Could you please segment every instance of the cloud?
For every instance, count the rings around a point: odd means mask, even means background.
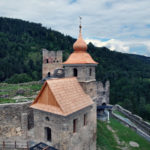
[[[148,41],[150,38],[150,14],[150,10],[149,8],[150,4],[150,0],[124,0],[120,1],[116,0],[59,0],[29,0],[31,1],[23,0],[0,0],[0,15],[4,17],[18,18],[34,22],[41,23],[45,26],[59,31],[65,34],[70,35],[77,38],[78,34],[79,16],[82,16],[83,36],[85,38],[89,37],[89,39],[93,39],[93,37],[100,39],[106,38],[107,39],[113,39],[106,44],[112,49],[116,48],[120,51],[129,52],[127,43],[131,41],[135,43],[142,41]],[[147,50],[149,53],[149,44],[147,44]]]
[[[95,46],[100,47],[106,47],[113,51],[115,50],[116,51],[127,53],[129,52],[129,46],[127,45],[123,42],[115,39],[111,39],[107,41],[104,41],[92,39],[86,39],[86,41],[85,39],[86,43],[92,42]]]

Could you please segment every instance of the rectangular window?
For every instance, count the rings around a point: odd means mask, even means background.
[[[87,124],[87,114],[84,114],[84,122],[83,123],[85,127]]]
[[[52,138],[51,140],[51,128],[47,127],[45,127],[45,132],[46,140],[51,142]]]
[[[77,119],[74,119],[73,122],[73,133],[74,133],[78,130],[76,129],[77,127]]]

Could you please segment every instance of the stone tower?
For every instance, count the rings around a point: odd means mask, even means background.
[[[43,49],[43,57],[42,72],[42,78],[48,77],[52,75],[50,74],[53,74],[54,70],[58,68],[62,68],[62,51],[49,51],[45,49]]]
[[[65,70],[65,77],[70,77],[74,76],[77,77],[78,80],[86,93],[91,96],[91,97],[95,102],[97,95],[97,88],[95,76],[95,67],[96,67],[98,63],[93,60],[89,53],[87,53],[87,45],[83,39],[82,37],[81,30],[81,24],[79,27],[79,36],[76,42],[74,43],[73,47],[74,51],[69,57],[63,64],[63,66]]]
[[[79,30],[79,36],[77,40],[74,44],[73,47],[74,51],[69,57],[63,64],[63,67],[65,71],[65,77],[77,77],[78,81],[82,87],[86,94],[87,94],[90,96],[94,103],[92,109],[91,108],[92,117],[91,121],[93,120],[94,127],[91,128],[93,128],[91,134],[97,133],[96,132],[96,127],[97,121],[96,123],[97,118],[96,117],[97,111],[96,107],[97,101],[97,83],[95,77],[95,67],[96,67],[98,63],[94,61],[90,55],[87,51],[87,45],[83,39],[82,37],[81,30],[81,25],[80,23]],[[93,147],[89,148],[89,150],[96,150],[96,139],[97,138],[93,138],[92,143]],[[94,136],[96,137],[96,135]]]

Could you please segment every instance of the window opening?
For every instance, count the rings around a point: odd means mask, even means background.
[[[51,140],[51,129],[49,127],[45,127],[46,140],[51,142],[52,138]]]
[[[73,132],[74,134],[77,130],[76,128],[77,126],[77,119],[74,119],[73,122]]]
[[[77,77],[78,73],[77,69],[75,67],[73,70],[73,76]]]
[[[50,73],[49,71],[47,75],[49,78],[51,74]]]
[[[92,69],[90,67],[89,72],[89,76],[93,75],[92,74]]]
[[[84,114],[84,126],[88,125],[87,124],[87,114]]]

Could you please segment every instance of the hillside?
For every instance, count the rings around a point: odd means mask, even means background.
[[[21,82],[26,82],[41,79],[42,57],[41,49],[46,48],[50,50],[64,50],[64,61],[72,51],[72,46],[75,40],[72,37],[64,35],[58,32],[51,29],[47,29],[40,24],[32,23],[16,19],[0,18],[0,82],[16,83]],[[111,83],[110,95],[110,99],[112,104],[118,103],[133,112],[138,114],[146,119],[150,120],[150,57],[146,57],[142,56],[127,54],[111,51],[105,47],[99,48],[90,43],[88,46],[88,51],[92,56],[99,64],[96,70],[97,70],[96,79],[104,82],[109,79]]]

